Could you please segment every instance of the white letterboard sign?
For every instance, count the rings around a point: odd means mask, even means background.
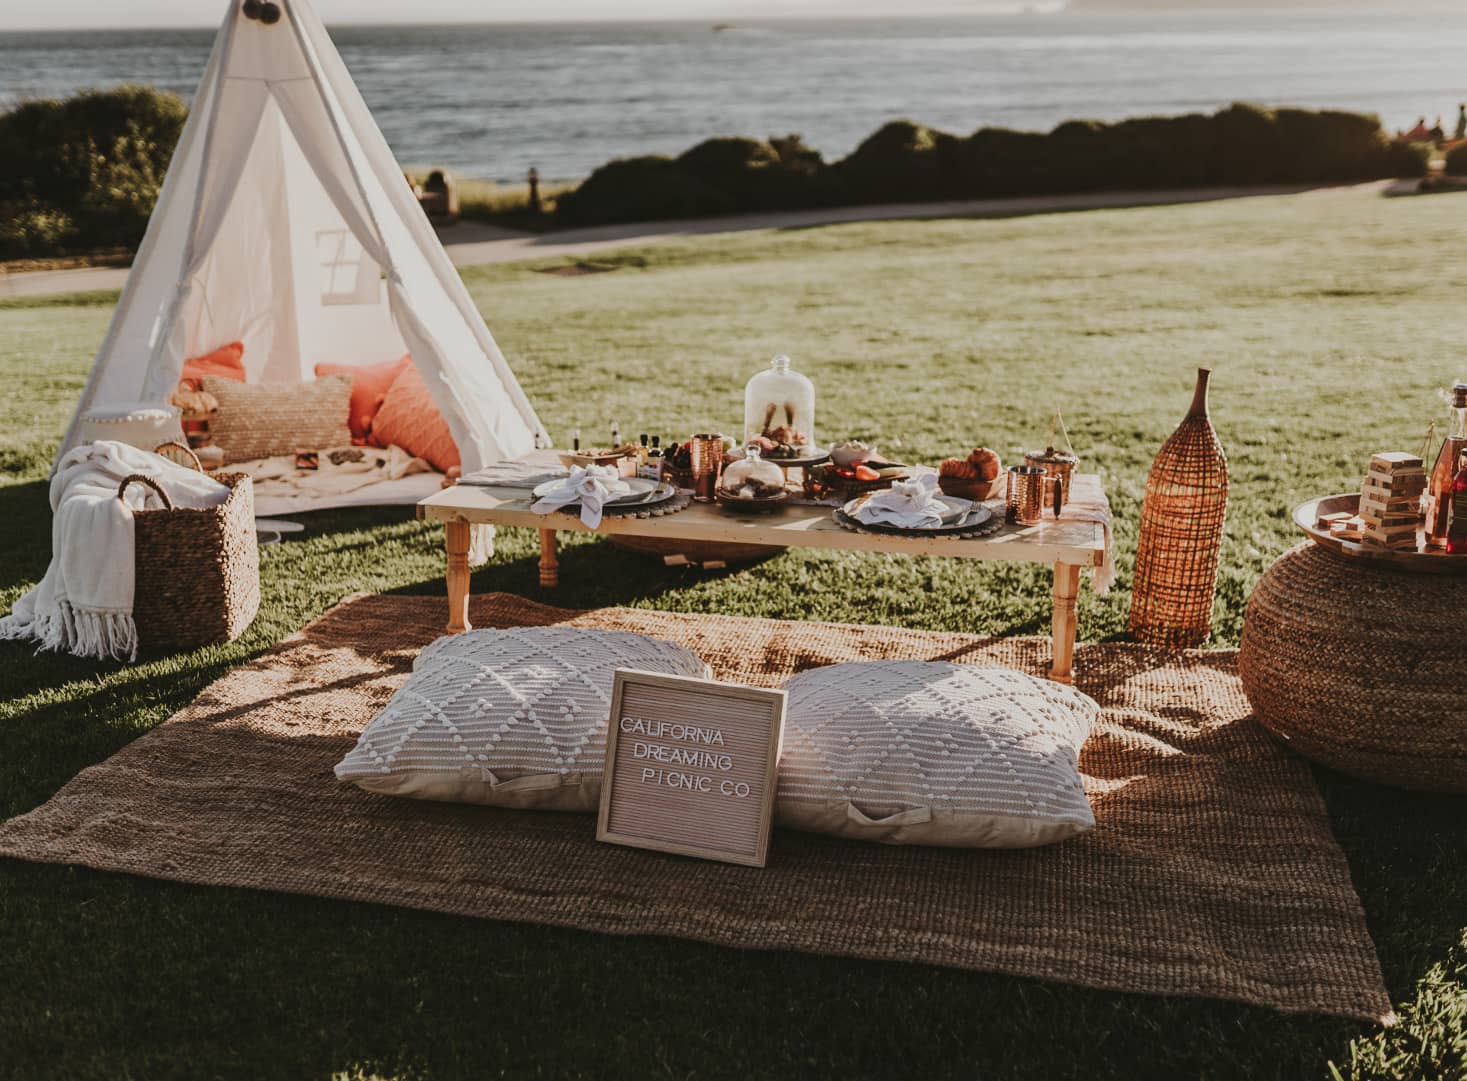
[[[598,840],[678,854],[762,867],[766,860],[786,699],[785,692],[632,670],[618,670],[615,675],[597,833]]]

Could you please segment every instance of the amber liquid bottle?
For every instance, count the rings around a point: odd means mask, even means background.
[[[1442,549],[1448,546],[1448,531],[1452,515],[1452,487],[1462,453],[1467,447],[1467,383],[1458,382],[1453,388],[1451,427],[1435,461],[1428,482],[1428,494],[1425,530],[1427,545]]]

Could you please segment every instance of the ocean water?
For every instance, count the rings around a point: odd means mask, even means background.
[[[332,34],[394,150],[404,163],[446,165],[473,176],[515,181],[533,164],[547,177],[579,177],[613,156],[679,152],[711,134],[801,134],[830,159],[843,155],[885,120],[904,116],[962,134],[987,124],[1042,130],[1073,117],[1104,119],[1211,109],[1235,100],[1374,111],[1392,128],[1410,127],[1421,114],[1454,126],[1457,103],[1467,99],[1467,3],[1460,10],[1413,17],[1367,12],[1050,15],[747,22],[719,32],[706,23],[339,27]],[[0,33],[0,105],[128,81],[152,83],[189,96],[200,78],[212,37],[211,30]]]

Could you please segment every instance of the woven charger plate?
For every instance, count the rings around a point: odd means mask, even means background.
[[[664,516],[676,513],[686,508],[691,500],[690,494],[679,490],[664,482],[662,486],[668,489],[668,494],[650,502],[626,504],[621,506],[605,506],[602,511],[602,518],[650,518]],[[557,509],[556,513],[579,517],[580,509],[579,504],[570,504]]]
[[[915,529],[880,523],[869,524],[861,522],[845,512],[843,508],[836,508],[833,512],[834,520],[846,530],[876,535],[926,537],[939,537],[961,539],[977,538],[997,532],[1004,525],[1004,519],[985,506],[977,505],[975,511],[987,512],[988,517],[977,522],[929,529]]]

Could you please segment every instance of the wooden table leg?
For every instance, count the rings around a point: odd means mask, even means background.
[[[470,574],[468,557],[471,540],[471,524],[465,521],[447,521],[445,525],[445,547],[447,555],[447,568],[446,579],[449,610],[447,633],[454,634],[472,629],[468,617],[470,590]]]
[[[540,534],[540,542],[541,554],[539,564],[539,581],[542,588],[556,588],[559,583],[559,570],[557,550],[557,533],[553,530],[541,529]]]
[[[1072,671],[1077,625],[1077,611],[1076,606],[1082,569],[1080,565],[1057,562],[1054,568],[1052,643],[1052,666],[1050,679],[1067,684],[1073,683]]]

